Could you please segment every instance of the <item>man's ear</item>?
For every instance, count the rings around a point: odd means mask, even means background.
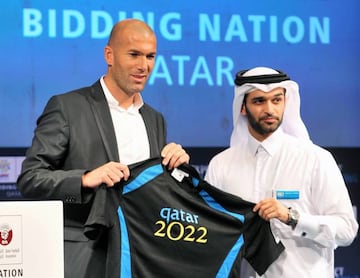
[[[241,115],[245,116],[246,114],[246,110],[244,102],[241,107],[240,114],[241,112]]]
[[[104,49],[104,57],[106,62],[108,66],[112,66],[113,62],[113,51],[111,47],[107,45]]]

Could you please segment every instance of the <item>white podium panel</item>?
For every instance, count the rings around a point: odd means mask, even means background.
[[[64,273],[63,221],[63,205],[61,201],[6,201],[0,203],[0,277],[46,278],[64,278]]]

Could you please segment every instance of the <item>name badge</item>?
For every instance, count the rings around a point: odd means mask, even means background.
[[[277,190],[276,189],[275,194],[276,199],[299,199],[300,195],[299,191],[297,190]]]

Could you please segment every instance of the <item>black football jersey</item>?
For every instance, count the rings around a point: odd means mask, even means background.
[[[182,171],[171,174],[161,163],[161,159],[155,158],[130,166],[131,175],[128,181],[113,187],[99,187],[95,194],[90,214],[86,224],[85,233],[91,239],[101,236],[108,237],[107,258],[107,271],[104,277],[173,278],[185,278],[240,277],[241,258],[245,258],[260,276],[280,254],[284,248],[281,242],[276,242],[270,229],[269,224],[252,211],[254,204],[216,188],[201,178],[193,167],[186,165],[180,167]]]

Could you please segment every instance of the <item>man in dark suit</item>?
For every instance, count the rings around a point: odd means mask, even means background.
[[[109,187],[130,176],[128,165],[151,157],[162,156],[164,165],[173,168],[189,161],[189,156],[179,144],[171,143],[166,145],[166,128],[163,116],[143,102],[140,92],[143,90],[155,63],[156,47],[156,36],[149,26],[140,20],[128,19],[119,22],[113,28],[107,45],[104,50],[105,59],[108,66],[107,73],[91,86],[52,97],[47,104],[42,115],[38,119],[32,146],[28,149],[18,181],[18,187],[25,198],[38,199],[59,199],[64,202],[65,228],[65,278],[102,277],[105,261],[112,258],[106,258],[106,237],[101,237],[95,240],[88,240],[83,233],[83,226],[88,216],[94,193],[100,185],[105,184]]]

